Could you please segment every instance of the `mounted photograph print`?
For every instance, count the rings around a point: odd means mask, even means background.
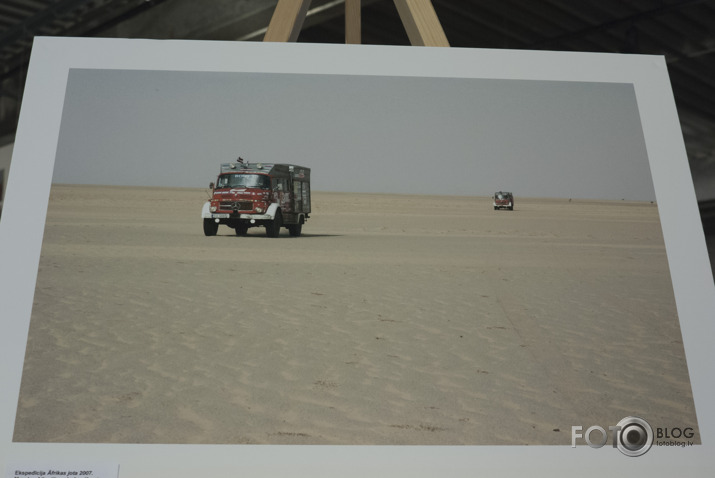
[[[0,227],[4,261],[27,267],[0,270],[2,301],[9,305],[7,349],[13,360],[4,366],[3,429],[10,438],[0,449],[7,463],[86,458],[91,445],[101,445],[92,462],[119,463],[122,476],[149,476],[137,468],[143,454],[152,453],[152,468],[187,476],[200,465],[235,471],[272,473],[266,458],[276,454],[287,463],[328,461],[337,472],[369,460],[371,475],[395,474],[391,456],[415,462],[409,469],[435,468],[449,456],[466,472],[486,465],[508,474],[520,454],[540,473],[592,462],[628,470],[664,470],[663,463],[699,463],[708,470],[712,353],[706,341],[713,302],[712,276],[665,66],[658,57],[453,49],[41,38],[36,41]]]

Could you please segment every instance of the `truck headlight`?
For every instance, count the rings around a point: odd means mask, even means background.
[[[215,212],[217,211],[217,207],[215,206],[210,206],[210,212]]]
[[[259,207],[256,207],[255,209],[257,213],[261,213],[263,212],[263,208]]]

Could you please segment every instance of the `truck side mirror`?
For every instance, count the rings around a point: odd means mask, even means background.
[[[214,189],[214,182],[210,182],[209,188],[212,189]]]

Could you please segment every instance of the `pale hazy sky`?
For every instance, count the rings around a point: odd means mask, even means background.
[[[634,91],[631,84],[586,83],[551,81],[397,77],[108,70],[72,70],[69,77],[53,180],[60,183],[195,187],[205,187],[216,178],[220,163],[235,160],[238,155],[252,162],[289,162],[312,168],[313,190],[331,191],[469,195],[486,196],[497,190],[509,190],[522,197],[558,197],[654,200],[654,193]]]

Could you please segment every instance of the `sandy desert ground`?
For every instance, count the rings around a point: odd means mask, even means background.
[[[264,229],[251,229],[245,238],[222,225],[217,237],[204,237],[199,212],[208,192],[198,189],[101,187],[54,185],[51,194],[14,435],[14,441],[55,442],[407,445],[571,445],[571,425],[607,427],[630,415],[642,416],[654,427],[698,427],[656,205],[648,203],[516,198],[516,211],[493,211],[490,198],[324,193],[314,192],[312,216],[300,237],[265,238]]]

